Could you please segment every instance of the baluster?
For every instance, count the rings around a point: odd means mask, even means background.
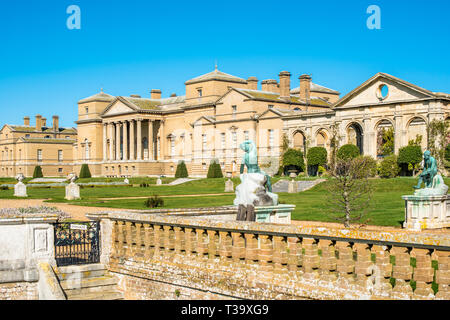
[[[209,259],[213,259],[217,256],[219,255],[218,252],[218,248],[219,236],[217,231],[213,230],[208,230],[207,233],[209,240],[207,252],[208,252],[208,257]]]
[[[310,238],[303,238],[302,242],[302,246],[304,250],[302,265],[302,269],[304,273],[303,276],[308,279],[318,278],[318,274],[317,270],[319,266],[319,257],[318,252],[317,243],[316,239]]]
[[[154,225],[154,244],[155,248],[154,255],[157,256],[159,255],[160,256],[164,255],[164,233],[163,226],[159,225]]]
[[[117,251],[119,259],[121,259],[123,258],[125,253],[124,248],[125,233],[124,226],[124,222],[122,221],[117,221],[118,225],[118,247]]]
[[[436,272],[436,282],[438,285],[438,291],[435,298],[441,299],[450,300],[450,251],[439,251],[439,250],[435,252],[438,262],[438,269]]]
[[[252,264],[258,259],[258,237],[256,234],[252,234],[248,233],[250,234],[245,234],[246,243],[245,258],[247,263]]]
[[[265,235],[259,235],[260,243],[260,247],[259,251],[258,260],[259,260],[261,265],[261,269],[265,271],[271,271],[273,266],[271,265],[273,260],[273,245],[272,241],[271,236]]]
[[[186,253],[189,255],[195,254],[197,251],[197,235],[194,229],[192,228],[185,228],[186,244]]]
[[[154,241],[153,243],[154,237],[154,232],[153,225],[148,224],[144,224],[145,238],[144,237],[145,247],[145,255],[144,253],[145,260],[148,260],[153,256],[154,252]]]
[[[336,241],[336,247],[338,251],[337,268],[337,272],[339,276],[338,280],[340,283],[341,287],[346,288],[353,283],[354,279],[353,277],[354,273],[354,267],[353,252],[351,243],[346,241]]]
[[[201,258],[207,258],[208,252],[208,235],[206,230],[202,229],[196,229],[197,237],[198,240],[197,245],[197,249],[198,257]]]
[[[222,265],[226,266],[230,265],[232,254],[232,240],[231,233],[229,232],[220,231],[219,234],[220,239],[219,248],[219,254],[221,258],[221,261]]]
[[[335,281],[337,278],[336,270],[337,266],[337,260],[335,254],[335,248],[331,240],[319,239],[318,247],[321,251],[321,255],[319,259],[319,268],[322,279],[326,281]]]
[[[126,232],[125,234],[126,250],[126,254],[128,257],[132,257],[133,256],[132,247],[132,222],[127,221],[126,223],[125,221],[125,227]]]
[[[275,236],[273,237],[274,247],[273,259],[274,267],[274,272],[277,273],[283,273],[283,266],[287,264],[287,245],[286,238],[281,236]]]
[[[113,261],[119,257],[119,235],[120,231],[119,230],[118,221],[113,221],[112,224],[113,225],[112,228],[112,248],[111,257]]]
[[[287,258],[288,269],[295,272],[299,270],[301,253],[302,247],[301,249],[300,239],[296,237],[288,237],[287,242],[288,240],[288,260]]]
[[[142,244],[143,243],[142,228],[142,223],[135,223],[136,234],[134,239],[135,239],[136,246],[135,255],[138,260],[142,260],[144,248]]]
[[[402,298],[410,298],[412,294],[412,288],[410,282],[412,275],[412,268],[410,264],[410,258],[409,249],[405,247],[396,247],[394,246],[391,251],[395,257],[395,264],[393,267],[393,278],[396,279],[394,288],[393,289],[393,293],[400,296]]]
[[[357,261],[355,262],[356,284],[365,290],[371,283],[369,277],[372,273],[372,269],[373,263],[371,260],[371,255],[370,248],[369,244],[363,243],[355,243],[354,245],[357,255]]]
[[[175,236],[173,227],[165,225],[166,226],[163,226],[164,233],[163,240],[165,251],[166,252],[171,252],[175,250]]]
[[[390,279],[392,275],[392,265],[390,261],[390,254],[388,248],[385,246],[373,245],[371,249],[372,254],[375,254],[375,265],[374,267],[375,287],[380,294],[389,295],[392,290],[392,286],[390,282]]]
[[[174,227],[175,245],[175,251],[178,253],[185,253],[186,248],[185,247],[185,232],[184,228],[178,227]]]
[[[245,258],[245,239],[243,234],[238,232],[232,232],[233,245],[232,246],[232,258],[233,262],[238,263],[240,262],[241,258]]]
[[[434,270],[432,267],[431,259],[431,255],[432,251],[425,249],[413,248],[412,253],[414,253],[416,261],[416,265],[414,269],[413,278],[416,282],[416,288],[414,291],[414,295],[422,299],[426,297],[434,298],[434,293],[431,286],[433,281],[434,274]]]

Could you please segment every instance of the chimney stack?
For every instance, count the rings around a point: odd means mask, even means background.
[[[22,119],[24,119],[24,124],[25,126],[29,126],[30,124],[30,117],[26,116]]]
[[[41,122],[42,120],[42,126],[45,127],[46,127],[46,120],[48,120],[44,117],[43,116]]]
[[[291,75],[290,73],[286,71],[283,71],[279,73],[280,93],[280,98],[285,99],[289,99],[290,97],[290,79]]]
[[[272,79],[267,79],[269,80],[263,80],[261,83],[262,87],[262,91],[266,91],[275,93],[279,93],[278,84],[276,80]]]
[[[36,129],[37,131],[41,131],[42,129],[42,116],[38,114],[38,115],[35,116],[36,122]]]
[[[54,115],[53,118],[53,131],[57,132],[58,130],[59,132],[59,117],[56,115]]]
[[[158,89],[155,89],[151,90],[151,99],[161,99],[162,92],[160,92],[162,91]]]
[[[247,79],[248,85],[248,89],[253,90],[258,90],[258,79],[255,77],[250,77]]]
[[[308,104],[310,100],[311,81],[312,77],[306,74],[304,74],[299,77],[300,81],[300,93],[299,91],[300,97],[301,99],[305,99]]]

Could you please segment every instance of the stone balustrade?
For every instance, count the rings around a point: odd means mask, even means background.
[[[89,218],[102,220],[102,226],[111,236],[103,241],[103,250],[108,251],[109,267],[111,271],[122,277],[122,285],[129,298],[170,298],[169,291],[188,292],[183,298],[193,298],[303,299],[450,299],[450,237],[446,234],[403,231],[382,232],[353,229],[337,229],[216,220],[200,216],[195,217],[143,214],[128,212],[115,212],[106,214],[93,214]],[[157,290],[166,290],[166,295],[151,293]]]

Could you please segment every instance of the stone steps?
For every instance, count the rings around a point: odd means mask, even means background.
[[[103,264],[91,264],[89,265],[58,267],[55,272],[59,280],[61,288],[62,288],[68,300],[123,300],[123,293],[119,292],[117,288],[118,280],[108,272]]]

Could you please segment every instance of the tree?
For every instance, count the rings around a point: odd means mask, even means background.
[[[284,170],[291,168],[294,168],[299,171],[303,171],[305,170],[305,166],[303,154],[300,150],[290,148],[286,150],[286,151],[283,155],[282,161],[282,165]]]
[[[349,158],[344,160],[340,159],[337,160],[335,169],[330,171],[332,177],[327,184],[327,190],[329,210],[336,220],[343,222],[345,227],[350,227],[351,222],[361,220],[366,213],[371,201],[372,193],[372,185],[368,178],[368,172],[367,168],[370,164],[368,158],[363,158],[355,159]]]
[[[87,164],[82,164],[82,165],[79,176],[81,178],[91,178],[91,175],[89,167]]]
[[[175,174],[175,178],[186,178],[188,177],[188,173],[185,162],[184,161],[180,161],[177,166],[176,172]]]
[[[331,129],[330,148],[330,169],[333,170],[335,169],[335,166],[337,154],[339,147],[339,141],[341,137],[340,138],[339,131],[339,124],[335,123],[332,124],[330,128]]]
[[[337,159],[340,160],[346,160],[353,159],[359,156],[360,155],[360,151],[358,147],[356,145],[350,144],[346,144],[339,148],[338,152],[337,153]]]
[[[385,178],[393,178],[397,176],[399,174],[400,168],[398,165],[397,156],[395,155],[392,155],[385,157],[381,162],[379,169],[379,173],[380,177]]]
[[[394,154],[394,128],[391,127],[387,130],[383,130],[383,143],[381,148],[382,150],[382,155],[384,156],[388,156]]]
[[[307,161],[308,169],[312,176],[316,176],[318,171],[318,167],[320,166],[324,166],[327,162],[327,150],[323,147],[313,147],[308,150],[307,155]]]
[[[213,159],[210,164],[207,175],[207,178],[223,178],[223,175],[220,164],[219,165],[218,160],[214,159]]]
[[[409,145],[399,149],[399,153],[397,161],[401,168],[403,173],[406,173],[407,171],[411,171],[414,176],[417,169],[419,169],[419,165],[422,160],[422,148],[418,145]]]
[[[42,178],[43,176],[43,174],[41,166],[37,166],[34,168],[33,177],[34,178]]]
[[[408,145],[411,146],[421,146],[422,140],[423,140],[423,136],[418,134],[417,134],[415,139],[413,139],[409,140]]]

